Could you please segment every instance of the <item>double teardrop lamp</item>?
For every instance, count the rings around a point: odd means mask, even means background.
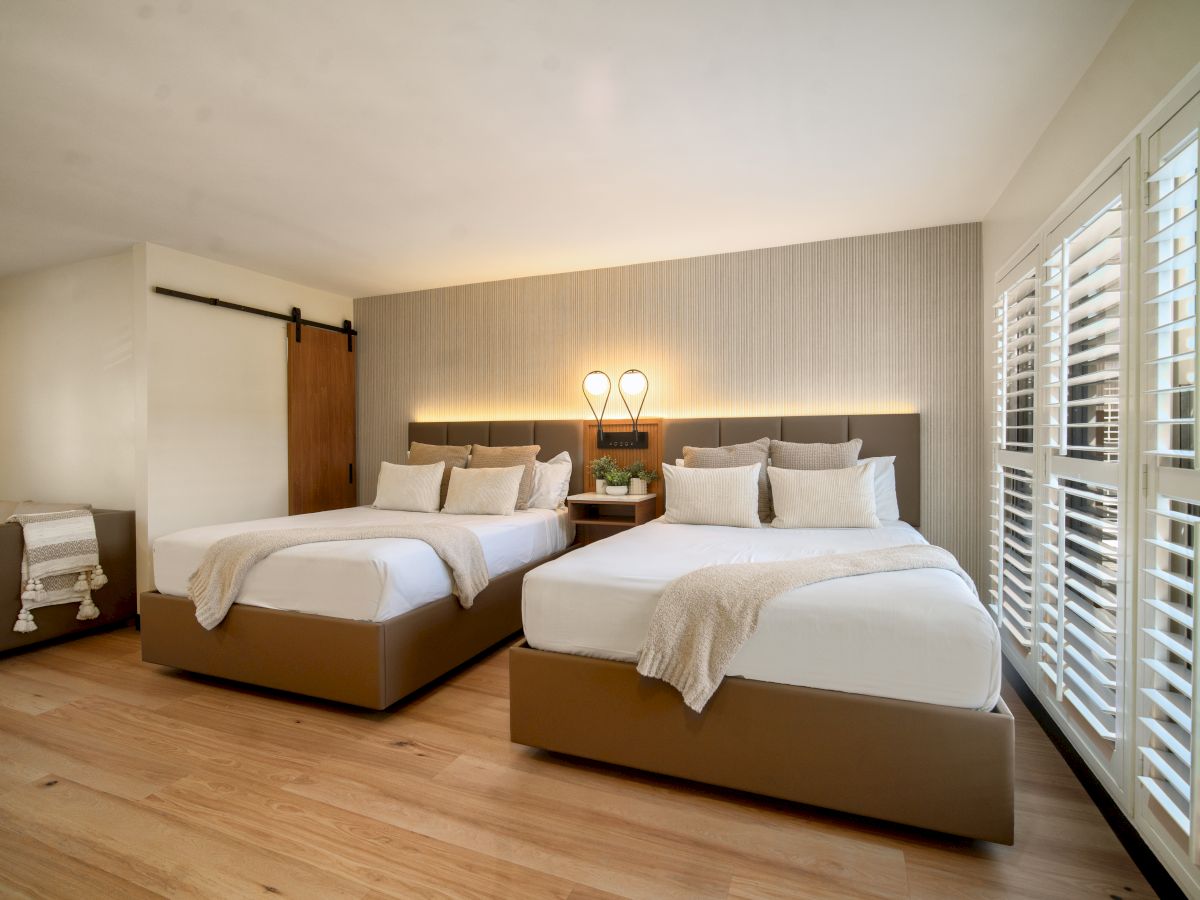
[[[598,449],[648,449],[648,434],[638,430],[638,424],[648,389],[648,380],[644,373],[636,369],[631,369],[624,372],[618,380],[618,389],[632,423],[632,431],[624,432],[604,431],[603,421],[611,391],[611,382],[606,373],[597,370],[589,373],[584,377],[582,385],[584,395],[597,422],[598,428]],[[632,407],[636,403],[636,413]]]

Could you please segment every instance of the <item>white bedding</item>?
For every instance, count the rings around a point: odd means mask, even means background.
[[[382,621],[450,594],[450,571],[427,543],[409,539],[377,539],[300,545],[274,554],[256,565],[247,578],[237,603],[246,605],[364,621]],[[464,525],[479,537],[491,578],[535,562],[567,547],[574,535],[565,510],[526,509],[509,516],[481,516],[406,512],[356,507],[310,514],[194,528],[161,537],[153,542],[154,577],[159,593],[187,597],[187,583],[209,546],[220,538],[253,530],[384,525],[425,521]]]
[[[999,695],[1001,679],[999,634],[993,619],[958,577],[950,571],[926,569],[861,576],[825,582],[785,593],[763,608],[757,632],[735,657],[728,674],[765,681],[972,709],[992,709]],[[778,560],[926,542],[913,527],[897,521],[875,529],[758,529],[670,524],[657,520],[574,551],[526,574],[523,593],[523,622],[527,642],[535,648],[624,661],[636,660],[658,597],[670,580],[709,564]]]

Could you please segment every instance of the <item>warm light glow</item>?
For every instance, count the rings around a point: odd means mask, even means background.
[[[619,388],[622,393],[631,396],[635,396],[645,392],[647,385],[647,380],[643,372],[632,370],[624,373],[621,377],[619,383]]]
[[[592,396],[599,397],[607,394],[610,388],[610,381],[606,373],[595,371],[588,374],[584,380],[583,388],[586,393]]]

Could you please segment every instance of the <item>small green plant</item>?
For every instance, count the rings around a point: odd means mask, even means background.
[[[605,478],[607,484],[615,487],[628,486],[633,476],[630,469],[620,467],[615,465],[607,471]]]
[[[644,481],[648,484],[659,478],[658,474],[652,470],[648,469],[643,462],[639,460],[633,463],[629,469],[632,478],[638,478]]]
[[[601,480],[599,479],[607,480],[607,476],[610,471],[617,468],[616,461],[610,456],[605,455],[593,460],[591,464],[591,472],[594,479]]]

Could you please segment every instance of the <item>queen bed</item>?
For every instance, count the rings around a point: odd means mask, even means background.
[[[526,575],[523,602],[525,642],[510,653],[512,738],[517,743],[970,837],[1011,844],[1013,833],[1013,719],[1000,697],[999,634],[985,608],[957,575],[944,569],[922,568],[830,580],[784,593],[763,608],[757,630],[733,658],[724,681],[701,713],[690,711],[667,683],[638,675],[635,665],[659,597],[673,579],[712,564],[788,560],[924,543],[919,533],[919,419],[916,415],[664,421],[664,457],[674,461],[684,445],[716,447],[767,436],[786,441],[834,442],[862,438],[862,456],[894,456],[900,519],[875,528],[746,528],[653,522],[578,550]]]
[[[438,512],[407,512],[363,507],[195,528],[158,538],[153,545],[155,589],[141,597],[142,653],[144,661],[380,710],[520,630],[520,586],[525,572],[563,553],[573,539],[566,510],[520,509],[509,515],[454,515]],[[224,622],[209,631],[199,625],[187,582],[212,544],[234,534],[297,529],[416,525],[450,523],[471,530],[479,540],[490,581],[467,610],[451,594],[451,572],[428,543],[417,539],[385,538],[307,543],[274,552],[253,566]],[[581,485],[583,430],[579,422],[540,421],[536,422],[414,423],[409,426],[409,439],[427,444],[496,446],[539,445],[538,459],[545,461],[565,451],[572,457],[572,490]]]

